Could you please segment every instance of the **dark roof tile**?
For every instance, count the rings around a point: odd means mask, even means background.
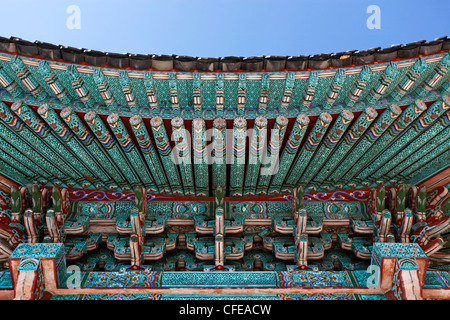
[[[422,44],[419,51],[420,54],[426,54],[424,55],[434,54],[440,51],[442,47],[443,40],[434,40],[436,41],[431,41],[427,43]]]
[[[20,54],[27,56],[38,56],[39,54],[39,49],[36,43],[31,42],[15,37],[11,39],[15,42],[17,51]]]
[[[285,56],[266,56],[265,58],[264,69],[268,71],[279,71],[285,69],[287,57]]]
[[[331,66],[331,54],[317,54],[319,55],[314,55],[309,57],[308,66],[308,68],[315,69],[323,69],[327,68]]]
[[[48,43],[37,41],[35,41],[35,43],[38,47],[39,53],[39,55],[46,59],[55,60],[59,60],[62,58],[60,50],[60,46]]]
[[[301,55],[297,55],[299,56],[291,56],[287,58],[286,63],[286,69],[291,70],[298,71],[303,70],[308,68],[308,62],[309,56]]]
[[[413,43],[402,45],[398,50],[398,57],[401,58],[412,58],[418,55],[420,50],[421,44],[427,41],[423,40],[421,41],[417,41]]]
[[[108,66],[109,65],[114,68],[127,68],[129,65],[129,59],[128,54],[108,53],[110,52],[106,53]]]
[[[215,71],[219,69],[219,58],[198,58],[197,61],[196,65],[196,69],[200,71]]]
[[[173,67],[175,70],[184,71],[192,71],[196,69],[197,67],[197,59],[196,57],[186,56],[175,56],[173,63]]]
[[[375,60],[383,62],[393,60],[397,58],[398,54],[397,52],[400,47],[400,45],[393,45],[392,47],[381,49],[375,52]]]
[[[369,64],[377,61],[382,62],[391,61],[398,58],[412,58],[420,54],[427,55],[450,50],[450,39],[446,35],[429,42],[423,40],[403,45],[394,45],[388,48],[374,48],[362,51],[356,51],[352,50],[338,53],[307,56],[302,55],[289,57],[279,56],[237,57],[233,56],[218,58],[200,58],[187,56],[128,54],[107,53],[100,51],[80,49],[66,46],[60,46],[38,41],[31,42],[15,37],[8,38],[0,37],[0,52],[17,53],[27,56],[40,56],[45,59],[56,60],[63,60],[70,63],[85,63],[95,66],[101,66],[106,64],[114,68],[125,68],[129,67],[139,70],[151,69],[165,71],[171,70],[186,71],[218,71],[231,72],[240,70],[247,71],[274,71],[289,70],[298,71],[306,69],[325,69],[329,67],[345,67],[351,65],[360,65]]]
[[[104,65],[107,64],[107,57],[105,52],[92,50],[86,50],[84,51],[85,57],[85,62],[91,65],[98,66]]]
[[[84,58],[84,53],[82,49],[75,48],[73,47],[64,46],[59,50],[61,50],[61,54],[63,59],[64,60],[71,63],[81,63],[85,61]]]
[[[242,57],[230,56],[226,57],[224,57],[220,59],[220,68],[222,71],[229,72],[236,71],[242,68]]]
[[[156,70],[165,71],[174,69],[173,68],[173,56],[171,55],[152,55],[152,68]]]
[[[147,55],[139,54],[129,54],[129,66],[134,69],[140,70],[149,69],[152,67],[152,60],[151,56]]]
[[[353,52],[354,54],[355,50],[351,51],[347,51],[347,52],[336,53],[332,54],[330,58],[331,58],[331,66],[336,67],[344,67],[352,64]]]
[[[263,69],[264,65],[264,58],[261,56],[257,57],[247,57],[243,58],[242,63],[242,70],[249,71],[258,71]]]
[[[9,38],[0,37],[0,51],[5,52],[13,53],[17,51],[16,50],[15,42],[13,41]]]

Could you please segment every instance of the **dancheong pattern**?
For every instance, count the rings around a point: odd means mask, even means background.
[[[236,70],[191,71],[119,68],[49,59],[23,53],[19,42],[19,52],[0,52],[0,299],[27,300],[315,300],[449,299],[450,271],[450,170],[450,54],[447,47],[431,52],[378,60],[365,64],[344,64],[345,54],[324,68],[284,69],[272,72],[270,63],[255,71]],[[7,45],[1,40],[0,51]]]

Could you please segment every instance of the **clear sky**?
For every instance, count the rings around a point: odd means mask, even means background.
[[[173,54],[207,57],[229,56],[286,55],[329,53],[351,50],[363,50],[378,46],[382,47],[422,40],[432,40],[437,37],[450,35],[450,0],[318,0],[314,1],[274,0],[128,0],[15,0],[1,1],[0,35],[4,37],[14,36],[31,41],[38,40],[51,43],[118,53]],[[371,4],[380,8],[380,29],[369,29],[366,24],[373,12],[367,13],[367,9]],[[79,22],[79,29],[70,29],[67,25],[67,20]],[[74,11],[66,12],[70,5],[79,7],[79,15],[74,17]]]

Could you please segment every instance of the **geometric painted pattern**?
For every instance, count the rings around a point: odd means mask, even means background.
[[[237,294],[231,295],[225,294],[212,296],[210,295],[194,294],[189,295],[175,294],[97,294],[87,294],[83,295],[53,295],[51,300],[190,300],[188,301],[197,300],[387,300],[386,296],[382,294],[259,294],[241,295]]]
[[[214,73],[189,73],[165,71],[122,70],[50,61],[0,52],[0,136],[3,146],[0,155],[0,173],[23,184],[30,183],[105,190],[130,190],[137,184],[145,185],[148,190],[155,192],[190,195],[212,196],[212,191],[205,186],[214,185],[218,176],[227,187],[226,195],[265,195],[290,192],[293,186],[304,182],[310,190],[337,190],[378,186],[380,181],[386,185],[400,181],[417,183],[448,166],[444,152],[448,149],[450,116],[449,76],[450,56],[449,52],[440,52],[429,56],[333,69],[305,71]],[[195,121],[199,133],[211,128],[213,121],[235,135],[256,132],[250,140],[242,145],[218,144],[215,153],[223,155],[246,154],[237,172],[245,183],[242,190],[231,182],[233,176],[219,165],[213,165],[185,163],[174,165],[170,157],[172,150],[196,157],[204,153],[201,149],[210,141],[181,134],[182,128],[191,128],[197,117],[205,122]],[[283,157],[278,174],[268,178],[261,175],[264,156],[262,146],[266,142]],[[277,123],[284,128],[280,149],[272,131],[273,123],[280,114],[285,117]],[[413,159],[417,150],[426,151],[418,164]],[[323,167],[314,167],[314,163],[322,163]],[[178,142],[171,141],[173,132]],[[217,103],[221,94],[225,101]],[[257,181],[265,182],[256,188]],[[178,119],[172,125],[169,119]]]
[[[146,288],[169,287],[287,287],[306,287],[310,288],[319,287],[356,287],[367,288],[366,284],[369,274],[365,271],[303,271],[292,273],[284,271],[278,272],[263,271],[247,272],[243,271],[225,272],[216,271],[212,272],[189,271],[181,272],[147,272],[135,271],[113,272],[84,272],[81,278],[81,288],[88,288],[104,287],[109,288]]]

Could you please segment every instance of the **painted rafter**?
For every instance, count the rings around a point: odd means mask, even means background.
[[[28,177],[25,175],[20,171],[19,170],[0,159],[0,169],[3,175],[15,182],[21,184],[21,185],[25,185],[29,182],[28,181],[32,180],[32,177]]]
[[[148,132],[141,116],[136,115],[129,119],[130,124],[139,146],[147,164],[151,171],[156,184],[158,186],[161,193],[171,193],[171,188],[169,185],[159,158],[156,150],[152,142]]]
[[[240,73],[242,74],[239,74],[238,91],[237,108],[237,113],[239,116],[243,115],[245,110],[246,94],[246,74],[244,73]]]
[[[187,135],[187,130],[185,130],[184,121],[181,117],[176,117],[171,120],[172,132],[173,139],[175,142],[175,146],[174,150],[177,157],[176,158],[177,163],[180,170],[181,176],[183,183],[185,195],[195,195],[195,185],[192,167],[191,150],[190,152],[191,144],[190,139],[191,137]]]
[[[249,143],[248,152],[249,153],[244,184],[244,188],[243,195],[255,195],[256,191],[257,183],[260,172],[261,161],[264,154],[265,144],[267,133],[267,119],[262,116],[258,116],[255,120],[250,139]]]
[[[261,167],[258,183],[257,182],[256,194],[260,195],[264,195],[268,193],[268,188],[272,177],[279,169],[280,164],[279,161],[281,147],[286,131],[288,120],[285,116],[281,115],[276,118],[274,127],[272,128],[270,137],[270,141],[268,142],[267,153],[263,160],[263,164]]]
[[[118,165],[127,180],[128,184],[133,186],[141,182],[132,168],[127,162],[120,148],[117,144],[117,142],[108,130],[106,126],[100,117],[93,111],[91,111],[84,115],[84,119],[103,146],[107,151],[110,156]]]
[[[397,168],[400,163],[409,156],[414,154],[418,152],[418,149],[431,143],[431,141],[443,131],[445,134],[445,130],[450,124],[450,111],[447,111],[443,116],[439,117],[437,121],[435,122],[420,135],[420,131],[416,136],[411,138],[411,142],[405,145],[405,147],[373,174],[372,177],[379,180],[383,175],[385,179],[388,178],[384,175],[388,172],[393,168]]]
[[[181,115],[181,110],[179,102],[178,91],[177,84],[176,75],[172,73],[170,73],[168,83],[169,81],[170,101],[171,105],[173,113],[173,114],[178,116]]]
[[[284,149],[283,149],[280,161],[281,166],[280,166],[278,171],[272,178],[271,184],[269,188],[269,194],[277,194],[281,193],[281,187],[292,164],[302,141],[305,133],[310,121],[308,117],[302,114],[299,114],[296,119],[293,127],[290,133],[288,140]]]
[[[384,111],[364,134],[357,144],[346,158],[334,171],[334,173],[330,176],[330,180],[343,182],[348,181],[349,177],[345,174],[352,168],[351,172],[347,174],[350,175],[352,171],[361,168],[359,160],[370,148],[374,143],[389,127],[402,112],[398,105],[391,105]]]
[[[62,103],[65,105],[72,105],[72,99],[68,92],[67,88],[62,85],[56,74],[54,70],[50,68],[46,60],[42,60],[39,64],[39,68],[41,69],[44,76],[44,80],[52,91],[60,101]]]
[[[139,112],[139,108],[137,104],[137,100],[131,83],[129,79],[128,74],[126,71],[120,71],[119,74],[119,81],[126,101],[132,113],[137,113]]]
[[[351,127],[346,133],[341,140],[340,144],[335,148],[331,156],[332,161],[328,161],[325,165],[313,179],[314,183],[321,184],[333,173],[333,171],[337,166],[345,157],[354,145],[355,145],[377,116],[377,111],[370,107],[363,112],[362,112]],[[332,183],[335,181],[328,181]]]
[[[24,95],[24,91],[23,90],[18,84],[18,83],[9,76],[2,66],[0,66],[0,85],[4,87],[7,92],[13,97],[16,98],[20,98]]]
[[[147,98],[153,115],[157,115],[160,111],[160,110],[157,97],[156,98],[156,93],[155,84],[151,73],[147,72],[144,75],[144,84]]]
[[[399,176],[407,180],[412,178],[417,175],[417,171],[423,170],[424,166],[431,162],[435,163],[440,161],[438,159],[444,159],[450,155],[450,148],[447,144],[442,144],[433,149],[430,153],[423,157],[418,161],[411,166],[401,172]]]
[[[347,97],[345,98],[344,103],[347,108],[350,108],[354,106],[354,105],[358,100],[364,91],[364,90],[367,86],[370,79],[373,73],[372,74],[371,68],[367,66],[363,66],[361,71],[353,87],[349,92]]]
[[[92,183],[85,177],[90,176],[93,183],[97,183],[98,179],[93,171],[78,158],[78,154],[65,144],[58,139],[58,135],[44,122],[39,117],[29,106],[18,100],[11,106],[11,110],[43,140],[55,151],[52,151],[56,153],[67,163],[66,167],[75,175],[79,177],[78,180],[84,186],[88,186]]]
[[[107,117],[107,123],[113,132],[124,153],[126,158],[131,165],[134,171],[139,178],[143,183],[146,188],[151,192],[158,191],[155,185],[151,174],[149,170],[145,164],[141,155],[138,151],[128,131],[117,113],[113,113]]]
[[[243,196],[243,187],[246,157],[246,148],[247,126],[247,120],[241,117],[234,120],[233,129],[233,161],[231,165],[231,172],[234,173],[230,175],[230,196]]]
[[[222,73],[218,73],[220,74],[217,74],[216,85],[216,107],[215,105],[216,110],[216,114],[219,116],[223,115],[224,103],[225,98],[224,95],[225,91],[224,86],[224,76]]]
[[[200,116],[202,112],[202,108],[201,89],[201,85],[200,74],[198,73],[194,73],[193,78],[193,91],[192,95],[193,99],[194,112],[196,116]]]
[[[356,164],[354,168],[350,169],[344,177],[345,181],[348,181],[358,174],[362,169],[366,167],[369,162],[374,158],[400,134],[424,111],[426,110],[426,105],[422,102],[414,103],[407,107],[388,128],[383,134],[376,139],[376,140],[364,154],[360,158]]]
[[[327,130],[332,121],[332,116],[328,113],[325,112],[320,115],[316,121],[303,146],[300,150],[283,185],[282,190],[284,192],[290,192],[297,185],[299,180],[301,176],[305,170],[318,147],[319,147],[320,143],[325,136]]]
[[[66,71],[71,85],[82,102],[88,110],[94,108],[95,103],[91,93],[88,88],[83,79],[79,73],[75,65],[70,65],[72,66],[68,66]]]
[[[447,128],[443,130],[432,139],[408,157],[403,159],[398,165],[394,167],[385,175],[386,179],[393,179],[398,176],[403,177],[402,171],[412,170],[416,166],[424,160],[424,164],[429,159],[433,159],[436,155],[441,153],[444,150],[450,148],[448,142],[450,138],[450,127],[448,127],[448,122],[450,122],[450,118],[447,111],[447,116],[441,118],[439,121],[446,122]]]
[[[433,176],[444,169],[448,168],[449,164],[448,160],[450,156],[450,150],[448,150],[417,170],[412,174],[410,179],[408,182],[411,184],[418,184],[428,178]]]
[[[53,183],[54,181],[51,180],[51,174],[48,173],[37,164],[31,159],[22,153],[6,140],[0,137],[0,158],[5,162],[12,166],[14,166],[19,170],[24,173],[28,176],[33,177],[33,180],[41,181],[45,180],[44,184],[48,181]]]
[[[317,85],[318,87],[319,81],[319,75],[317,71],[312,71],[310,74],[307,87],[306,92],[302,99],[302,103],[301,110],[306,110],[310,107],[314,97],[316,90]]]
[[[184,194],[183,186],[180,178],[178,170],[175,165],[171,157],[172,153],[172,149],[170,145],[169,138],[165,129],[163,121],[161,117],[157,116],[152,118],[150,123],[158,152],[161,158],[161,161],[168,179],[170,185],[172,189],[172,194]]]
[[[324,164],[329,157],[331,153],[338,144],[341,138],[345,133],[348,127],[354,118],[354,114],[348,110],[342,110],[340,114],[329,131],[322,144],[320,144],[319,149],[315,153],[307,168],[303,172],[300,179],[299,178],[299,183],[307,185],[320,169]]]
[[[226,164],[227,156],[226,150],[227,146],[227,131],[225,118],[216,118],[213,122],[212,145],[212,162],[213,160],[212,169],[212,180],[213,190],[216,190],[219,185],[225,188],[227,181],[227,168]]]
[[[39,157],[42,159],[48,159],[53,163],[46,168],[52,171],[53,174],[63,181],[69,181],[73,179],[72,185],[80,183],[81,176],[68,165],[61,156],[49,147],[38,135],[38,134],[27,125],[3,103],[0,106],[1,110],[0,114],[5,123],[11,130],[2,131],[1,133],[5,139],[7,139],[17,145],[24,145],[24,143],[30,147],[26,150],[30,150],[28,155],[32,157],[36,154],[35,157]],[[36,153],[35,149],[40,151],[40,153]],[[49,162],[45,160],[43,163],[47,164]],[[14,133],[8,136],[8,132]]]
[[[36,174],[34,175],[39,176],[43,179],[48,180],[51,182],[61,183],[54,179],[51,173],[47,172],[41,165],[42,161],[36,161],[37,156],[35,153],[33,157],[28,157],[24,154],[12,144],[11,144],[6,140],[0,138],[0,147],[5,153],[1,155],[8,156],[9,160],[14,159],[12,163],[26,167],[28,167],[29,172],[35,172],[30,175]],[[26,172],[24,168],[23,172]]]
[[[206,133],[205,121],[201,118],[197,118],[193,120],[192,129],[192,138],[193,146],[192,144],[194,167],[196,196],[208,196],[209,192],[209,183],[208,168],[207,149],[206,144],[207,140]]]
[[[331,109],[341,90],[346,78],[345,71],[342,69],[338,69],[334,78],[326,95],[326,101],[323,107],[326,111],[327,110]]]
[[[450,62],[450,53],[447,53],[440,62],[434,69],[428,78],[419,85],[413,94],[419,98],[427,96],[430,92],[436,88],[438,83],[439,83],[444,79],[449,76]]]
[[[294,86],[295,82],[295,74],[292,72],[288,72],[286,76],[284,91],[283,97],[282,97],[279,109],[281,114],[286,114],[288,108],[290,103]]]
[[[78,138],[79,140],[99,162],[112,177],[114,179],[118,186],[131,188],[119,168],[116,167],[115,163],[96,138],[95,136],[85,124],[81,120],[75,112],[73,108],[67,107],[61,111],[60,116],[67,125]],[[108,188],[113,189],[118,188],[112,184]]]
[[[113,183],[112,179],[104,169],[97,162],[85,148],[83,144],[78,140],[71,130],[54,110],[48,105],[43,105],[38,109],[38,113],[46,122],[69,148],[80,157],[83,162],[97,175],[100,181],[98,183],[95,187],[99,188],[105,185],[109,185]]]
[[[447,128],[444,133],[444,137],[446,140],[440,142],[442,143],[437,144],[430,142],[429,148],[433,149],[423,153],[417,154],[413,154],[416,158],[418,154],[418,159],[415,159],[412,161],[408,159],[405,163],[405,166],[410,165],[403,169],[397,176],[401,177],[404,179],[408,179],[413,177],[415,171],[421,168],[429,162],[445,153],[446,153],[448,157],[450,146],[448,143],[448,139],[449,129]],[[418,150],[422,152],[422,149]]]
[[[117,103],[115,98],[111,90],[108,82],[101,68],[95,68],[94,71],[93,78],[100,94],[108,108],[109,112],[110,111],[116,112],[118,109]]]
[[[30,93],[39,101],[41,102],[48,98],[48,94],[44,89],[34,78],[32,74],[29,70],[25,65],[20,57],[16,56],[11,58],[10,67]]]
[[[403,150],[408,143],[409,143],[423,131],[429,127],[440,116],[448,109],[450,108],[450,97],[446,97],[444,96],[442,100],[436,102],[427,109],[422,115],[418,117],[416,121],[406,129],[402,135],[396,140],[381,154],[355,178],[361,181],[366,179],[378,169],[383,163],[387,161],[399,150]],[[369,180],[374,181],[372,175]]]
[[[268,74],[264,74],[261,81],[261,85],[259,101],[258,106],[258,113],[261,115],[265,115],[267,107],[269,95],[269,85],[270,83]]]
[[[380,99],[385,93],[392,82],[396,78],[398,68],[396,63],[391,62],[387,67],[380,77],[379,81],[372,89],[369,93],[366,98],[367,105],[372,105]]]
[[[396,102],[400,101],[410,90],[427,66],[426,59],[421,56],[415,63],[400,83],[395,88],[390,95],[391,101]]]
[[[441,96],[446,95],[450,95],[450,81],[446,81],[441,87],[440,90]]]
[[[4,103],[0,103],[0,117],[3,119],[0,122],[0,136],[10,143],[16,146],[21,146],[21,151],[29,158],[35,159],[38,163],[58,181],[60,182],[68,183],[72,177],[66,173],[60,170],[60,165],[56,166],[61,160],[53,153],[46,154],[47,150],[44,145],[41,145],[41,142],[32,132]],[[35,152],[37,147],[40,152]],[[72,186],[76,184],[72,182]]]

